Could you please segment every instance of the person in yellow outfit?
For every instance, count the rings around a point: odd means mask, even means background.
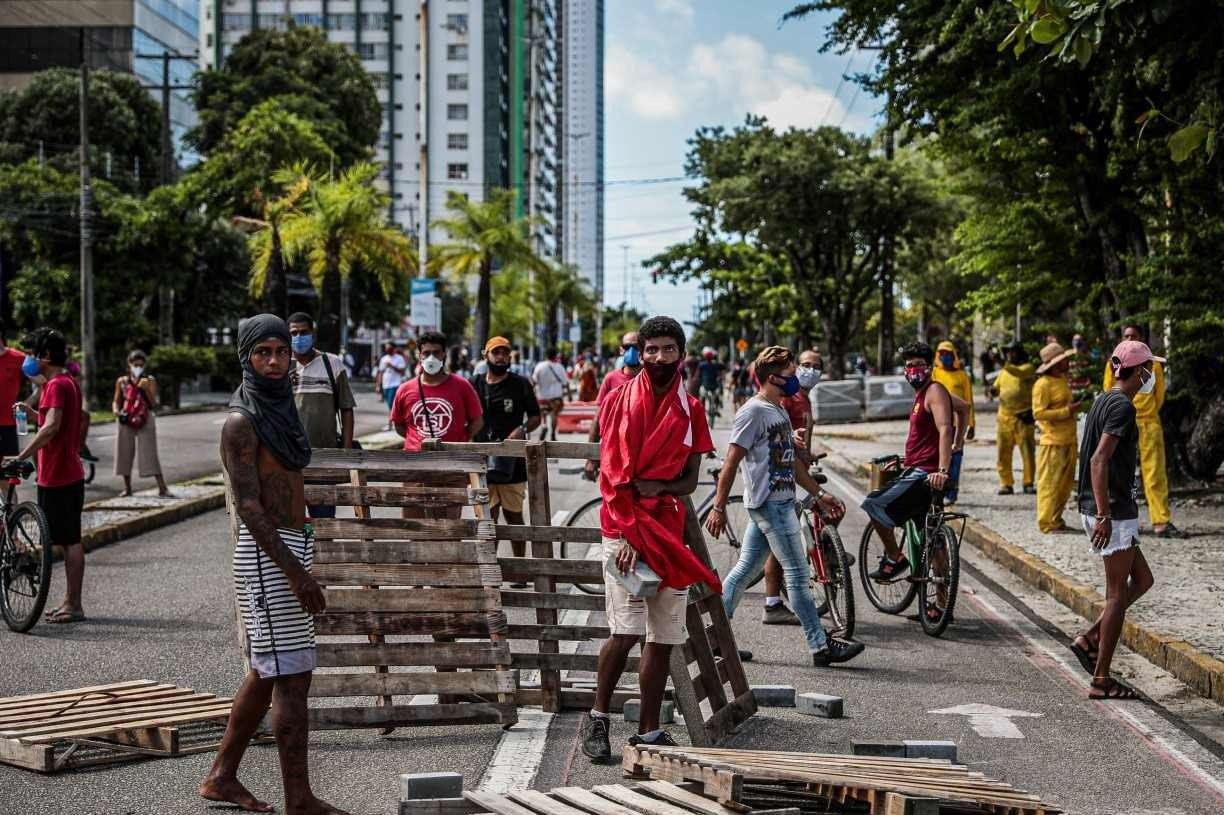
[[[1139,392],[1133,399],[1139,432],[1140,469],[1144,494],[1155,536],[1162,538],[1183,538],[1187,535],[1172,524],[1168,498],[1168,483],[1163,428],[1159,414],[1165,398],[1165,378],[1162,364],[1158,361],[1153,363],[1154,384],[1150,392]],[[1146,342],[1141,326],[1129,324],[1123,328],[1122,339],[1128,341]],[[1113,386],[1114,378],[1110,365],[1106,363],[1103,388],[1107,391]]]
[[[1032,410],[1041,434],[1037,463],[1037,519],[1040,530],[1045,533],[1074,531],[1063,522],[1063,511],[1075,484],[1077,455],[1076,417],[1081,403],[1074,400],[1067,378],[1069,367],[1068,358],[1076,352],[1065,349],[1054,341],[1040,350],[1041,363],[1036,372],[1041,375],[1032,388]]]
[[[1032,395],[1036,374],[1034,366],[1026,361],[1022,346],[1017,342],[1004,348],[1004,364],[990,389],[990,394],[999,399],[997,419],[997,470],[1000,481],[999,495],[1014,494],[1013,451],[1019,445],[1022,462],[1023,491],[1027,494],[1035,493],[1035,431],[1032,410]]]
[[[933,371],[933,380],[940,383],[953,395],[966,402],[969,407],[968,427],[965,438],[969,440],[975,439],[975,417],[972,384],[957,351],[955,344],[946,339],[937,345],[936,364]]]

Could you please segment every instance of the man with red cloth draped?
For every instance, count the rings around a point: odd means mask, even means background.
[[[583,724],[583,752],[594,761],[611,760],[608,709],[632,646],[644,637],[639,675],[641,702],[639,732],[628,743],[675,746],[676,742],[659,725],[660,709],[669,670],[670,649],[685,642],[688,586],[702,582],[721,594],[721,581],[684,543],[685,508],[677,498],[691,494],[696,487],[702,456],[714,449],[702,403],[687,393],[678,367],[684,353],[685,335],[679,323],[669,317],[652,317],[642,324],[637,336],[645,375],[636,376],[606,396],[600,408],[599,424],[602,434],[599,486],[603,500],[601,519],[605,559],[613,559],[621,574],[631,572],[640,559],[661,578],[658,593],[649,597],[633,597],[619,581],[609,580],[605,590],[606,613],[612,634],[600,650],[595,705]]]

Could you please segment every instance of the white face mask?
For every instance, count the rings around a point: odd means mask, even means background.
[[[433,356],[425,356],[422,360],[421,365],[425,372],[430,375],[435,375],[441,371],[443,367],[443,361]]]
[[[1147,372],[1147,378],[1141,386],[1138,393],[1143,394],[1151,394],[1154,390],[1156,382],[1156,377],[1154,372]],[[1139,375],[1143,375],[1142,369]]]
[[[799,367],[796,372],[801,387],[809,390],[814,387],[821,381],[822,373],[818,368]]]
[[[133,378],[138,379],[142,376],[144,370],[144,366],[134,365],[130,367],[131,374]]]

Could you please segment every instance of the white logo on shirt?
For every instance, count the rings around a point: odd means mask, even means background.
[[[413,405],[411,411],[413,425],[422,436],[429,438],[445,436],[454,422],[454,408],[448,401],[435,397],[427,397],[425,406],[419,401]],[[427,417],[425,407],[429,408]]]

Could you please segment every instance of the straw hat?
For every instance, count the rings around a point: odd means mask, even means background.
[[[1056,365],[1076,353],[1074,349],[1065,349],[1058,342],[1054,342],[1048,344],[1040,350],[1040,356],[1042,363],[1037,369],[1037,374],[1043,374]]]

